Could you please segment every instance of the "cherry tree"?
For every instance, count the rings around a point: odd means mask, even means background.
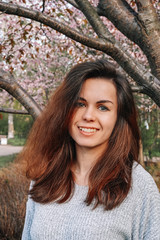
[[[0,36],[2,36],[0,48],[1,55],[0,68],[0,87],[5,90],[19,101],[32,116],[36,117],[41,110],[40,106],[44,104],[48,97],[50,90],[54,88],[63,77],[64,73],[74,63],[89,59],[96,57],[108,56],[111,61],[116,61],[119,65],[134,81],[134,89],[147,95],[160,107],[160,24],[159,16],[160,4],[158,0],[137,0],[133,1],[129,0],[100,0],[98,1],[76,0],[47,1],[15,0],[13,1],[0,1],[0,10],[2,13],[0,17],[0,22],[3,27]]]

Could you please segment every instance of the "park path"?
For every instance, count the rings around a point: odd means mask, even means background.
[[[9,155],[16,153],[18,153],[22,150],[23,146],[18,146],[4,145],[0,145],[0,156],[4,156]]]

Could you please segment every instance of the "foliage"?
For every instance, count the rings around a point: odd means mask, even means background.
[[[66,38],[54,31],[52,31],[46,26],[42,26],[26,19],[20,20],[19,17],[15,17],[13,22],[13,17],[5,15],[0,18],[2,25],[3,38],[2,39],[2,51],[3,61],[0,62],[0,66],[5,70],[10,71],[16,78],[22,87],[35,99],[37,103],[43,107],[48,99],[51,93],[62,80],[65,74],[73,64],[80,62],[83,60],[93,59],[94,55],[100,56],[104,55],[95,50],[89,51],[89,49]],[[11,103],[14,109],[15,107],[12,101],[12,97],[7,94],[7,92],[3,91],[0,94],[0,104],[4,106],[11,105]],[[17,27],[19,31],[16,31]]]
[[[145,169],[151,174],[155,181],[159,189],[160,192],[160,162],[145,162]]]
[[[0,135],[8,135],[8,114],[2,114],[1,112],[0,125]]]
[[[1,156],[0,157],[0,168],[4,167],[8,167],[6,166],[11,162],[13,162],[17,155],[18,154],[11,154],[13,155]]]
[[[28,0],[24,1],[20,0],[14,0],[11,2],[0,2],[0,10],[3,12],[0,17],[1,30],[0,49],[1,56],[0,69],[6,70],[11,73],[19,84],[43,107],[46,102],[51,92],[54,88],[63,78],[65,72],[74,64],[82,61],[99,57],[107,56],[111,61],[115,60],[142,89],[138,90],[148,94],[159,106],[160,102],[159,83],[160,71],[159,65],[160,60],[159,47],[160,30],[159,27],[160,5],[158,0],[135,1],[129,0],[118,1],[100,0],[75,0],[43,1],[43,2]],[[2,88],[7,90],[10,94],[18,99],[26,108],[30,101],[23,103],[22,96],[18,97],[13,90],[12,84],[5,86],[6,82],[6,75],[1,70],[2,79],[0,82]],[[0,102],[4,106],[7,98],[2,90]],[[26,97],[24,93],[23,98]]]
[[[20,147],[22,145],[24,145],[25,140],[24,140],[27,136],[31,128],[33,123],[33,118],[32,120],[31,116],[19,115],[14,115],[14,129],[15,139],[13,140],[9,140],[9,144],[17,146],[18,143],[20,143]],[[4,113],[0,115],[2,115],[2,119],[0,119],[0,134],[3,135],[8,135],[8,114]]]
[[[17,163],[12,163],[8,168],[4,168],[0,169],[0,239],[7,240],[20,240],[24,222],[25,211],[25,207],[27,196],[28,187],[29,185],[26,179],[23,175],[21,170],[22,166]]]
[[[26,141],[26,138],[20,138],[16,136],[14,136],[16,137],[12,139],[8,139],[8,144],[14,146],[24,146]]]
[[[158,152],[158,149],[156,145],[156,141],[158,141],[157,137],[156,139],[157,122],[156,122],[154,123],[153,123],[149,125],[149,129],[146,129],[146,127],[144,123],[143,124],[141,127],[141,131],[143,147],[144,153],[146,153],[151,159],[152,157],[152,151],[157,150]]]
[[[158,108],[154,108],[151,112],[145,112],[141,110],[140,111],[140,119],[139,123],[140,127],[142,140],[143,146],[144,155],[149,156],[150,159],[155,156],[159,157],[160,155],[160,125],[159,116],[160,112]]]
[[[32,120],[31,116],[17,115],[15,115],[14,118],[14,126],[15,134],[17,137],[18,138],[26,138],[33,124],[33,118]]]

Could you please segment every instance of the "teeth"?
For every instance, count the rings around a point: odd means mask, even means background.
[[[78,128],[84,132],[93,133],[91,132],[96,132],[98,130],[91,128],[84,128],[80,127]]]

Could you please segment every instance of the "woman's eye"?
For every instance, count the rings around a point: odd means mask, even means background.
[[[110,110],[105,106],[102,105],[97,108],[102,111],[105,111]]]
[[[85,107],[85,104],[81,102],[77,102],[77,107]]]

